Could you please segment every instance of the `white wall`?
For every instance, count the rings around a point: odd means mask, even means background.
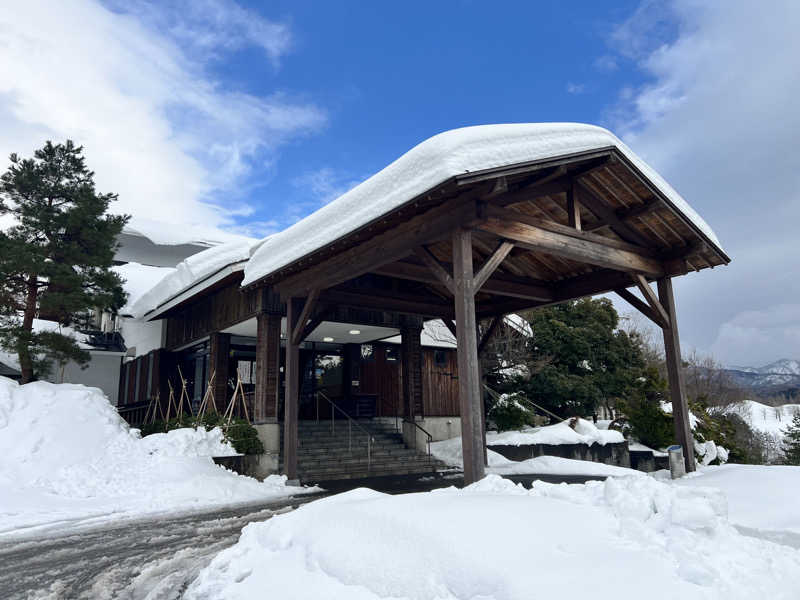
[[[66,364],[63,373],[63,380],[61,369],[55,364],[46,380],[55,383],[73,383],[100,388],[108,398],[112,405],[116,405],[118,400],[120,368],[122,357],[116,354],[92,352],[92,358],[87,368],[82,370],[77,363],[70,362]]]

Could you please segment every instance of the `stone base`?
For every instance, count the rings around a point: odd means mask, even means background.
[[[627,441],[619,443],[609,443],[604,445],[594,444],[568,444],[552,445],[548,444],[512,445],[492,445],[488,448],[497,452],[509,460],[522,461],[544,455],[557,456],[570,459],[590,461],[629,468],[631,464]]]

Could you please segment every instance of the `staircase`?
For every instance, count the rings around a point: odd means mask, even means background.
[[[298,425],[298,478],[305,484],[327,481],[390,476],[417,475],[434,473],[445,465],[427,455],[427,449],[420,451],[405,446],[401,434],[392,426],[369,421],[353,421],[371,433],[372,440],[369,462],[367,456],[367,434],[353,423],[351,431],[352,437],[348,440],[348,420],[338,419],[332,432],[330,421],[300,421]],[[283,457],[281,457],[281,470],[283,465]]]

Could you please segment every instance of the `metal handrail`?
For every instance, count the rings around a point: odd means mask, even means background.
[[[430,446],[433,440],[432,435],[415,421],[404,417],[403,420],[404,423],[409,423],[413,425],[427,436],[427,453],[429,457],[431,454]],[[416,436],[414,436],[415,444],[415,450],[416,448]]]
[[[331,415],[331,432],[335,433],[335,416],[333,409],[337,410],[348,419],[348,453],[352,455],[352,426],[353,424],[367,435],[367,447],[368,471],[371,470],[371,445],[374,441],[372,434],[365,428],[357,422],[331,399],[325,393],[318,390],[316,393],[317,397],[321,396],[332,406]],[[317,400],[316,405],[316,418],[318,424],[319,422],[319,403]]]

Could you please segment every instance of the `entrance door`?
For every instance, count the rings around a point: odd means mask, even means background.
[[[344,389],[344,374],[342,353],[340,349],[329,349],[325,350],[315,350],[301,351],[300,362],[300,371],[301,375],[299,419],[317,419],[317,408],[320,419],[330,419],[332,408],[324,398],[319,398],[319,408],[317,404],[317,392],[321,392],[343,410],[347,412],[348,407],[343,404],[345,400]],[[341,412],[335,416],[341,418]]]

